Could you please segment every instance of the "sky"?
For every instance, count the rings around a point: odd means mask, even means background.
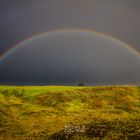
[[[36,35],[57,30],[69,29],[76,30],[76,29],[87,30],[95,32],[99,32],[112,37],[128,45],[139,53],[140,53],[140,1],[138,0],[23,0],[0,0],[0,52],[1,56],[18,44],[29,38],[36,36]],[[36,83],[41,82],[50,82],[52,84],[56,82],[65,83],[77,82],[81,80],[88,82],[107,83],[132,83],[140,84],[140,76],[138,72],[140,69],[140,62],[139,58],[129,55],[125,52],[118,56],[119,57],[125,60],[121,62],[120,59],[116,63],[117,56],[107,56],[106,58],[110,62],[104,61],[100,61],[103,60],[99,57],[96,61],[92,60],[97,57],[97,54],[104,56],[105,55],[104,51],[107,50],[109,52],[110,48],[107,47],[110,43],[118,48],[116,44],[110,40],[110,42],[104,44],[104,46],[100,45],[100,52],[95,53],[96,44],[96,40],[101,39],[99,42],[104,42],[104,39],[101,37],[96,38],[94,34],[92,37],[93,42],[87,42],[87,37],[81,38],[88,43],[84,46],[95,46],[91,51],[88,47],[85,51],[87,56],[92,50],[94,55],[86,60],[95,62],[89,64],[90,69],[83,69],[83,74],[79,74],[80,69],[88,65],[85,63],[80,66],[82,53],[83,52],[79,51],[75,55],[75,59],[81,59],[74,65],[71,60],[68,66],[69,68],[72,63],[74,68],[74,66],[78,66],[77,68],[70,71],[65,71],[63,67],[66,67],[66,62],[61,63],[63,71],[59,71],[64,74],[56,73],[58,72],[49,70],[46,65],[46,70],[42,76],[35,76],[36,72],[32,72],[31,68],[37,69],[39,66],[39,62],[36,64],[33,63],[39,59],[37,52],[40,50],[41,53],[43,53],[42,48],[43,50],[44,45],[40,45],[40,39],[37,40],[38,50],[36,47],[32,48],[35,44],[34,42],[27,44],[28,48],[25,52],[29,52],[30,56],[31,57],[27,57],[27,53],[23,54],[21,59],[25,61],[21,61],[26,68],[27,66],[24,62],[29,61],[31,66],[28,70],[28,78],[23,79],[25,71],[19,69],[17,65],[20,61],[18,53],[20,54],[21,51],[16,51],[11,54],[15,55],[13,62],[8,57],[4,62],[0,62],[0,82],[3,83],[14,82],[12,83],[25,82],[29,82],[36,81]],[[59,44],[63,43],[65,46],[72,47],[69,45],[72,40],[74,43],[73,46],[77,46],[76,43],[80,46],[79,50],[84,47],[82,41],[80,41],[78,33],[73,34],[74,38],[78,40],[73,41],[71,36],[68,32],[61,40],[61,32],[59,36],[55,34],[51,38]],[[46,58],[39,60],[45,65],[53,61],[56,65],[52,66],[54,69],[59,64],[52,59],[57,56],[53,54],[48,58],[46,63]],[[120,61],[120,66],[117,67],[116,70],[111,69],[112,73],[107,72],[110,67],[114,67],[113,63],[115,64]],[[45,48],[50,49],[50,40],[49,42],[46,35],[45,40],[41,41],[48,47]],[[61,50],[66,50],[55,43],[52,47],[55,51],[60,47]],[[42,77],[47,74],[51,75],[48,81]],[[60,60],[66,58],[67,58],[64,51],[63,55],[61,55]],[[73,77],[72,76],[78,76],[77,81],[69,77]],[[45,57],[49,53],[45,49],[46,54],[42,55]],[[76,70],[78,72],[74,75],[74,71]],[[86,78],[81,77],[87,74]],[[108,69],[106,69],[106,65],[109,65]],[[33,56],[34,60],[30,61]],[[99,62],[99,66],[95,67]],[[101,69],[101,65],[105,65]],[[37,72],[41,72],[39,68]],[[118,51],[122,50],[119,47]],[[66,77],[67,73],[70,76]],[[130,58],[132,61],[128,62]],[[112,53],[113,50],[110,51]],[[86,73],[90,73],[89,75]],[[58,75],[62,75],[59,77]],[[67,80],[63,79],[67,78]]]

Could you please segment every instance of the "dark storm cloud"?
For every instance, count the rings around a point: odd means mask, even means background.
[[[130,48],[124,46],[124,45],[110,39],[107,39],[94,33],[84,32],[78,32],[60,32],[54,33],[48,36],[43,36],[40,38],[31,41],[17,48],[10,53],[6,55],[0,63],[0,83],[29,84],[41,83],[48,84],[77,84],[81,81],[83,81],[87,84],[132,84],[140,84],[140,78],[139,74],[140,68],[140,57],[133,52]]]
[[[0,3],[0,45],[0,50],[1,54],[4,50],[6,50],[10,47],[14,46],[16,43],[21,41],[27,38],[32,35],[51,30],[67,28],[80,28],[94,30],[108,34],[112,35],[117,38],[131,45],[135,48],[140,51],[140,42],[139,38],[140,34],[140,1],[138,0],[79,0],[23,0],[1,0]]]
[[[105,33],[110,35],[121,40],[125,43],[129,44],[140,52],[140,0],[0,0],[0,54],[31,36],[45,32],[53,30],[68,28],[69,29],[86,29]],[[84,80],[88,82],[92,82],[94,78],[95,82],[115,82],[115,81],[140,83],[140,79],[138,73],[140,64],[138,59],[131,58],[125,55],[121,55],[122,50],[118,53],[112,53],[108,48],[108,44],[103,44],[104,48],[101,46],[101,55],[97,55],[100,51],[95,49],[91,50],[87,46],[87,50],[83,50],[88,54],[87,59],[82,57],[82,51],[77,58],[77,54],[75,51],[75,55],[72,59],[65,49],[57,44],[52,45],[42,41],[46,44],[46,43],[54,48],[57,46],[62,51],[58,54],[59,50],[55,49],[53,50],[49,49],[49,51],[53,51],[56,55],[50,55],[51,53],[48,54],[47,50],[42,47],[39,48],[33,43],[29,50],[25,50],[25,54],[21,53],[14,53],[13,59],[1,62],[0,67],[0,79],[3,83],[6,82],[19,82],[21,81],[26,82],[30,82],[35,81],[40,83],[46,79],[50,79],[48,81],[52,82],[56,81],[71,82],[77,79],[77,81]],[[74,41],[65,37],[65,38],[69,44],[72,42],[77,43],[72,46],[79,46],[85,43],[83,42],[79,45],[77,41]],[[59,54],[63,56],[58,59],[58,60],[53,58],[57,58]],[[47,56],[45,55],[40,55],[45,52],[47,52]],[[75,59],[80,59],[81,61],[75,62]],[[84,73],[90,73],[84,77]],[[50,68],[56,68],[57,71],[53,70]],[[69,63],[64,62],[65,58]],[[90,54],[92,50],[94,55]],[[88,44],[90,44],[86,42],[85,47]],[[35,57],[39,54],[39,58]],[[68,56],[68,60],[64,57]],[[72,70],[68,68],[72,66]],[[70,76],[66,74],[70,72]],[[105,47],[107,49],[108,53],[106,52]],[[34,69],[32,74],[31,69]],[[68,44],[63,44],[62,46],[67,45]],[[67,49],[71,52],[73,50]],[[61,60],[62,63],[57,62]],[[107,64],[110,67],[106,67]],[[104,56],[104,59],[101,57]]]

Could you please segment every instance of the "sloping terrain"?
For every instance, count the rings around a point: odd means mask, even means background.
[[[110,139],[114,140],[123,139],[138,140],[140,137],[140,87],[132,86],[116,86],[86,87],[82,87],[48,86],[16,86],[0,86],[0,139],[13,140],[31,139],[40,140],[46,139],[50,140],[80,139],[86,140],[94,139],[98,140],[99,139],[109,140]]]

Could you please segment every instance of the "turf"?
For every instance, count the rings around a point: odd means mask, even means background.
[[[27,139],[43,140],[72,139],[76,140],[81,139],[89,140],[90,139],[101,139],[105,140],[130,139],[138,140],[140,136],[140,87],[134,86],[108,86],[90,87],[68,86],[0,86],[0,139],[8,139],[12,140]]]

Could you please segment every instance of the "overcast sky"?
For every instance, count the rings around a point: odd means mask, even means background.
[[[119,39],[126,43],[130,44],[131,46],[140,51],[140,38],[139,40],[140,34],[140,0],[1,0],[0,3],[0,51],[1,53],[7,49],[7,48],[12,47],[19,42],[33,35],[38,34],[52,30],[67,28],[79,28],[93,30],[114,36],[114,37]]]
[[[43,32],[47,32],[55,30],[68,29],[86,29],[103,33],[111,36],[122,41],[123,42],[130,45],[133,48],[140,52],[140,0],[0,0],[0,54],[2,54],[10,48],[14,47],[18,43],[23,41],[32,36],[43,33]],[[140,82],[140,76],[136,73],[136,77],[138,77],[137,82]],[[136,72],[140,70],[136,68]],[[128,73],[132,72],[130,69]],[[2,71],[5,71],[4,67]],[[12,64],[9,62],[10,66]],[[2,70],[2,65],[0,67]],[[139,64],[138,62],[135,63]]]

